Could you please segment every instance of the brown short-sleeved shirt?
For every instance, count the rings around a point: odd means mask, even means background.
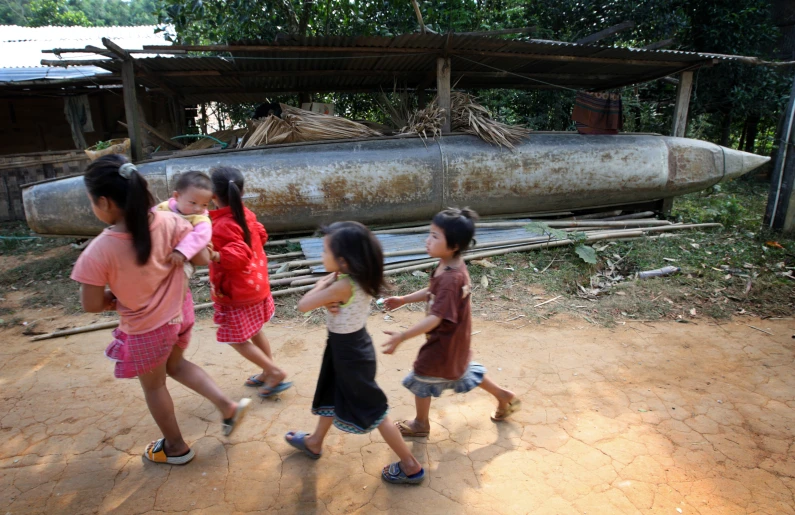
[[[471,320],[471,283],[466,267],[462,264],[459,268],[446,267],[441,274],[434,273],[431,278],[427,302],[427,314],[436,316],[442,319],[441,324],[425,335],[427,341],[421,348],[414,364],[414,374],[456,380],[465,374],[470,358]]]

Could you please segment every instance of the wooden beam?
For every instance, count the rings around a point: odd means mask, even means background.
[[[424,34],[426,33],[426,29],[420,9],[417,0],[411,0],[420,28],[421,33]]]
[[[75,60],[68,61],[60,60],[51,60],[43,59],[39,62],[44,66],[58,67],[81,66],[95,66],[102,67],[112,63],[117,62],[113,59]]]
[[[440,58],[437,58],[437,72],[436,70],[437,85],[438,105],[443,111],[442,135],[451,133],[451,93],[450,89],[451,61],[449,58]]]
[[[105,49],[100,49],[91,45],[88,45],[84,48],[57,48],[40,50],[44,54],[55,54],[57,55],[69,53],[88,53],[93,52],[102,55],[110,51]],[[127,49],[126,52],[130,54],[149,54],[158,53],[147,50],[138,49]],[[182,54],[188,53],[183,50],[181,51],[175,51],[169,53]]]
[[[142,139],[139,121],[137,96],[133,61],[131,59],[122,62],[122,73],[123,93],[125,110],[128,127],[128,135],[130,139],[131,147],[131,154],[133,162],[137,162],[143,159]]]
[[[663,48],[671,45],[677,42],[674,38],[658,41],[642,47],[643,50],[654,50]]]
[[[575,41],[576,44],[585,45],[593,43],[613,35],[624,30],[635,27],[634,21],[625,21],[621,23]]]
[[[522,59],[542,61],[554,61],[574,63],[585,63],[660,67],[669,67],[677,69],[681,68],[685,63],[681,61],[657,61],[638,59],[605,58],[595,57],[587,57],[564,55],[556,55],[504,52],[492,51],[483,51],[468,49],[456,49],[451,52],[452,55],[471,55],[485,57],[499,57],[511,59]],[[705,62],[712,60],[705,60]]]
[[[526,34],[538,32],[538,27],[534,26],[532,27],[505,29],[487,31],[465,32],[457,32],[453,35],[460,36],[491,36],[511,34]]]
[[[787,232],[795,231],[795,81],[794,77],[781,131],[777,136],[780,145],[772,168],[770,186],[764,222],[764,226],[771,229],[783,230]]]
[[[314,52],[360,54],[403,54],[432,53],[437,51],[436,49],[420,48],[380,47],[329,47],[286,45],[178,45],[171,46],[164,45],[145,45],[143,49],[153,53],[167,54],[175,51],[206,52]]]
[[[685,71],[680,74],[680,80],[677,89],[676,101],[674,111],[674,118],[672,130],[672,136],[677,137],[685,137],[689,105],[691,94],[693,78],[693,71]]]
[[[103,37],[102,40],[103,45],[120,59],[126,61],[130,61],[133,59],[129,52],[119,46],[109,39]]]

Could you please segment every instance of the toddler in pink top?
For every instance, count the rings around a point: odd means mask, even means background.
[[[146,181],[122,155],[108,155],[94,161],[87,168],[84,179],[95,217],[110,226],[91,242],[75,264],[71,277],[81,284],[81,304],[86,312],[118,311],[121,321],[105,354],[116,362],[115,375],[119,378],[139,378],[148,407],[163,436],[145,447],[144,457],[152,462],[179,465],[189,462],[196,455],[182,438],[166,383],[169,376],[208,399],[222,412],[224,434],[230,434],[245,412],[250,399],[232,402],[202,369],[184,358],[194,321],[193,303],[190,293],[184,290],[186,281],[181,268],[174,265],[170,258],[174,249],[192,232],[191,224],[171,212],[150,211],[154,202]],[[203,265],[208,262],[209,253],[205,248],[193,260]]]
[[[211,179],[200,171],[189,171],[179,175],[172,198],[157,205],[155,209],[159,211],[169,211],[180,215],[193,226],[193,230],[182,239],[168,258],[170,262],[176,265],[183,265],[187,277],[191,278],[195,270],[189,261],[210,244],[212,235],[211,221],[209,217],[208,208],[213,196]]]

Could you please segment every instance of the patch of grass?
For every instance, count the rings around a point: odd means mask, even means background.
[[[42,237],[31,231],[25,222],[17,221],[0,223],[0,255],[14,255],[25,254],[31,252],[38,252],[65,245],[74,240],[66,238],[60,238]]]
[[[0,273],[0,286],[13,286],[17,287],[30,283],[50,280],[51,281],[68,278],[72,268],[76,260],[79,255],[79,251],[64,246],[63,252],[46,259],[31,260],[15,268]]]

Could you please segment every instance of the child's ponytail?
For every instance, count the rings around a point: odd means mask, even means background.
[[[142,266],[148,262],[152,248],[151,234],[149,228],[149,214],[155,200],[148,189],[147,182],[137,169],[122,156],[113,154],[101,157],[89,165],[84,176],[84,182],[89,193],[96,202],[101,196],[112,200],[124,214],[124,219],[127,229],[131,233],[136,256],[137,263]]]
[[[211,170],[211,177],[213,185],[213,192],[222,202],[230,207],[233,217],[242,230],[246,244],[251,246],[251,235],[245,217],[245,213],[242,198],[244,184],[244,180],[240,171],[234,168],[228,167],[218,167]]]

